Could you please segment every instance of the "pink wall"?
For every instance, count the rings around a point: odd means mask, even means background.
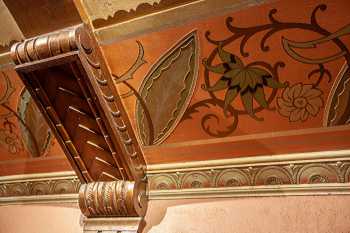
[[[249,198],[220,199],[215,201],[209,200],[151,201],[148,214],[145,219],[148,223],[144,233],[283,233],[350,233],[350,196],[310,196],[308,197],[271,197]],[[39,206],[35,205],[29,206],[11,205],[13,206],[0,206],[0,233],[82,233],[80,210],[76,208],[57,206]]]
[[[78,233],[82,232],[82,228],[80,225],[80,211],[78,208],[57,206],[21,205],[12,205],[10,206],[0,206],[0,233]]]
[[[161,201],[153,202],[150,206],[150,211],[151,215],[147,216],[148,226],[145,231],[148,233],[350,233],[350,196],[311,196],[307,197],[271,197],[249,198],[222,199],[218,201],[189,200],[185,201],[181,204],[177,201]]]

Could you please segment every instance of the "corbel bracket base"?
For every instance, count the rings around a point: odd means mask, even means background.
[[[119,181],[107,182],[93,182],[81,185],[79,193],[79,205],[82,212],[85,216],[84,225],[84,232],[93,233],[113,233],[140,233],[145,225],[143,218],[145,211],[143,207],[147,206],[146,187],[146,183],[143,182],[139,183],[133,181],[129,181],[117,180]]]
[[[85,218],[84,221],[84,233],[137,233],[141,232],[140,227],[141,229],[144,224],[143,223],[143,219],[140,217],[119,217],[115,218]]]

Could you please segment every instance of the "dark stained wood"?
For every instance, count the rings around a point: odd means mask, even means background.
[[[13,46],[11,56],[17,65],[15,68],[45,117],[77,174],[82,182],[121,180],[142,180],[145,174],[145,161],[120,100],[117,92],[107,68],[94,40],[88,34],[87,29],[80,26],[36,38],[26,40]]]

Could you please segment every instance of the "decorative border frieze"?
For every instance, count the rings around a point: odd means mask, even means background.
[[[17,175],[0,177],[0,204],[21,203],[64,202],[76,202],[78,197],[77,193],[79,192],[80,182],[74,172],[58,172],[56,173],[43,173],[39,174]]]
[[[313,185],[318,188],[320,184],[341,184],[350,182],[350,150],[344,150],[342,151],[333,151],[293,154],[241,158],[225,160],[217,160],[177,164],[155,165],[148,167],[148,173],[150,196],[154,195],[158,196],[162,193],[168,195],[166,190],[181,190],[182,193],[186,193],[186,190],[198,190],[230,188],[231,189],[245,189],[247,193],[256,190],[264,190],[264,192],[270,192],[271,188],[275,190],[283,190],[285,187],[291,189],[309,185],[309,190],[312,190]],[[263,188],[268,186],[268,190]]]
[[[342,150],[340,151],[331,151],[251,157],[183,163],[148,165],[147,177],[149,181],[148,197],[151,200],[202,198],[219,198],[256,196],[315,195],[350,195],[350,150]],[[12,203],[25,203],[78,202],[78,191],[81,184],[73,172],[53,173],[0,177],[0,205]]]

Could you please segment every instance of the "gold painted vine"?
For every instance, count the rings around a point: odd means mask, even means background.
[[[268,16],[271,23],[250,27],[240,27],[234,26],[232,17],[226,18],[226,28],[233,34],[229,37],[221,40],[213,40],[210,31],[205,32],[208,42],[216,46],[207,58],[203,59],[205,83],[201,86],[208,93],[209,97],[194,104],[187,109],[182,121],[192,119],[192,114],[198,112],[200,107],[209,108],[213,106],[222,108],[226,118],[232,118],[232,123],[227,128],[212,130],[213,126],[208,122],[214,118],[218,124],[221,118],[213,113],[208,113],[201,118],[201,128],[209,135],[215,137],[224,137],[232,134],[238,126],[240,116],[247,115],[256,120],[263,121],[263,117],[258,117],[257,113],[267,110],[276,110],[275,107],[270,106],[273,101],[277,99],[277,112],[291,122],[302,122],[316,116],[324,105],[323,92],[319,87],[320,83],[327,77],[329,83],[332,79],[330,71],[326,68],[327,63],[344,57],[348,65],[350,61],[350,54],[347,47],[340,37],[350,34],[350,23],[332,34],[318,23],[317,18],[318,12],[327,10],[327,5],[318,5],[312,12],[309,23],[289,22],[282,22],[275,17],[277,10],[272,8]],[[314,77],[315,81],[308,83],[292,83],[280,81],[279,70],[287,65],[282,61],[278,61],[274,64],[270,64],[264,61],[257,61],[244,65],[244,59],[251,55],[246,51],[246,46],[249,40],[259,33],[264,33],[259,45],[261,52],[266,53],[270,51],[270,47],[267,45],[268,39],[278,32],[293,29],[299,29],[314,32],[320,35],[319,39],[303,42],[292,41],[282,37],[283,50],[292,58],[299,62],[316,66],[308,75],[308,80]],[[332,42],[339,48],[339,52],[331,56],[316,59],[304,57],[294,50],[297,49],[312,49],[325,42]],[[237,55],[225,50],[225,46],[233,43],[239,43],[241,54]],[[244,108],[236,107],[233,102],[239,95]],[[224,89],[226,93],[224,100],[215,93]],[[212,73],[217,73],[222,75],[219,80],[213,81]],[[213,64],[215,57],[219,57],[222,63],[218,64]],[[269,88],[273,89],[267,97],[264,91]],[[278,96],[278,89],[282,89],[282,93]],[[254,100],[257,104],[254,108]]]
[[[122,83],[128,87],[130,91],[121,96],[125,99],[133,95],[137,98],[136,116],[139,135],[144,145],[160,144],[171,133],[175,126],[184,121],[192,119],[192,114],[215,107],[221,108],[224,115],[219,117],[218,113],[205,112],[201,120],[201,128],[207,134],[213,137],[223,137],[231,135],[237,128],[240,117],[246,115],[258,121],[265,120],[258,114],[264,111],[275,111],[290,122],[304,122],[318,115],[325,104],[325,96],[319,85],[325,80],[329,83],[333,80],[331,72],[327,68],[327,63],[339,59],[345,59],[348,65],[350,61],[350,55],[349,50],[341,37],[350,34],[350,23],[333,33],[322,27],[316,19],[320,11],[326,11],[327,5],[317,5],[310,15],[310,22],[284,22],[276,19],[277,9],[271,9],[268,15],[270,23],[249,27],[240,27],[233,25],[233,17],[226,18],[226,27],[232,35],[220,40],[212,39],[212,31],[207,31],[205,35],[207,41],[215,46],[211,53],[201,61],[205,69],[204,74],[204,83],[200,86],[208,93],[208,98],[188,106],[194,87],[191,83],[184,83],[183,88],[176,91],[182,96],[174,96],[173,100],[162,105],[170,108],[167,104],[174,102],[171,114],[155,115],[153,110],[157,104],[152,102],[164,100],[167,91],[154,91],[152,86],[155,81],[164,82],[161,86],[166,88],[170,75],[165,72],[176,65],[176,59],[181,58],[190,38],[193,49],[186,66],[173,72],[191,67],[188,72],[192,72],[192,77],[188,78],[188,73],[179,74],[177,82],[181,85],[184,80],[190,79],[194,82],[197,78],[194,72],[198,72],[197,62],[192,59],[199,59],[198,52],[198,43],[196,31],[190,33],[183,38],[158,60],[143,79],[140,90],[137,90],[128,83],[140,66],[145,65],[143,44],[137,40],[139,51],[137,59],[127,72],[120,76],[114,75],[117,86]],[[296,29],[318,34],[320,38],[309,41],[293,41],[283,37],[281,39],[282,49],[288,56],[298,62],[315,67],[307,75],[308,81],[291,83],[280,78],[279,70],[286,67],[285,61],[279,60],[272,64],[262,60],[246,63],[245,61],[250,55],[246,50],[248,43],[254,36],[261,35],[260,48],[256,53],[267,53],[271,51],[268,42],[277,32]],[[316,49],[321,43],[334,43],[340,51],[328,57],[314,58],[304,57],[298,53],[304,49]],[[235,43],[239,45],[239,54],[232,53],[228,47]],[[220,121],[225,118],[231,121],[229,126],[220,128]],[[166,119],[167,124],[162,128],[159,124],[159,119]],[[235,100],[236,98],[241,98],[242,106]],[[213,64],[217,57],[221,61],[217,64]],[[224,98],[220,97],[222,92],[225,92]],[[222,76],[217,78],[214,74]]]

